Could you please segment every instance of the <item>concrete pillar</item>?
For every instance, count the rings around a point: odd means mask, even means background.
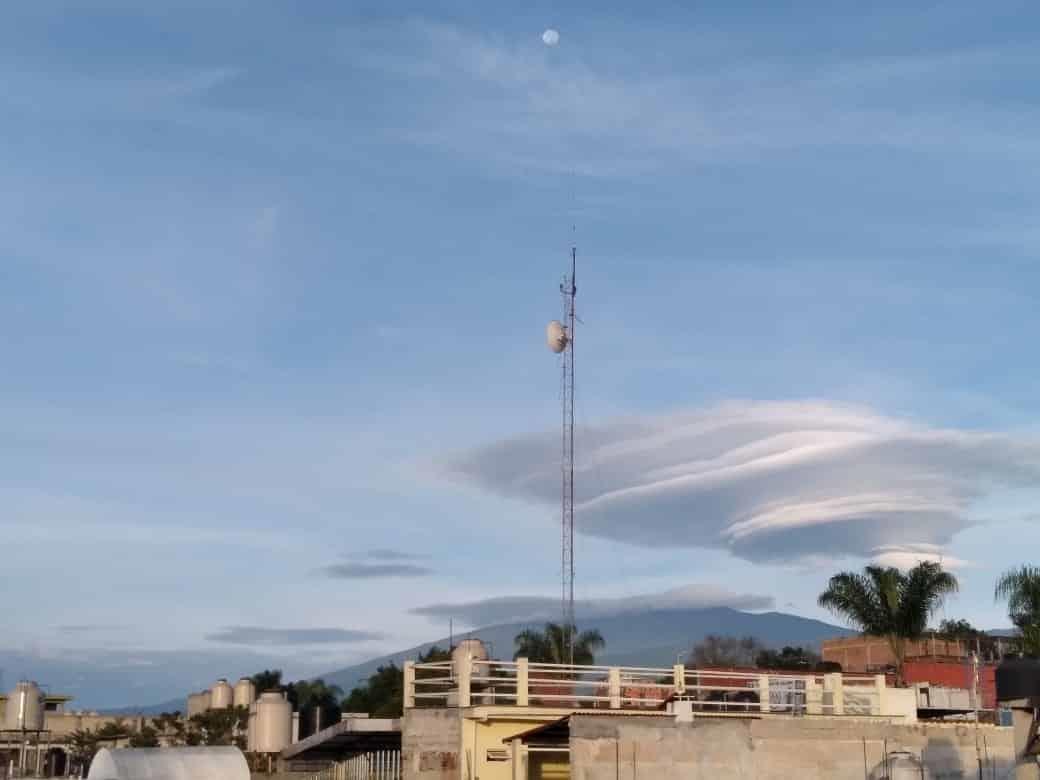
[[[415,707],[415,666],[413,661],[405,661],[403,670],[404,678],[403,705],[404,709],[410,709]]]
[[[516,706],[529,706],[529,659],[522,657],[517,659],[516,676]]]
[[[677,664],[673,666],[673,683],[674,693],[679,694],[685,694],[685,666],[682,664]]]
[[[830,688],[832,699],[832,715],[844,715],[843,675],[840,673],[833,673],[826,676],[831,678],[830,684]]]
[[[808,677],[805,682],[805,703],[807,715],[821,715],[823,712],[822,705],[823,691],[816,679],[812,677]]]
[[[523,747],[520,739],[514,739],[510,741],[511,747],[511,776],[512,780],[527,780],[527,774],[525,770],[524,763]]]
[[[758,675],[758,691],[760,702],[760,711],[765,713],[770,711],[769,679],[768,675]]]
[[[455,671],[458,688],[458,707],[469,707],[471,703],[471,695],[472,659],[471,654],[467,653],[460,658]]]
[[[882,674],[874,676],[875,701],[872,707],[871,714],[878,715],[882,715],[887,714],[885,698],[887,683],[885,675]]]
[[[621,699],[621,688],[620,669],[617,667],[610,667],[608,674],[608,682],[610,705],[610,709],[620,709],[622,704]]]
[[[1040,780],[1040,769],[1033,755],[1023,756],[1024,751],[1028,748],[1033,724],[1034,714],[1033,709],[1027,706],[1017,707],[1012,704],[1012,724],[1014,731],[1014,744],[1015,754],[1018,761],[1014,776],[1015,780]]]

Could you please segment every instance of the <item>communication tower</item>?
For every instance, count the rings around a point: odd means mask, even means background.
[[[553,352],[561,355],[562,419],[561,500],[561,599],[562,625],[565,633],[569,662],[573,663],[573,643],[575,631],[574,587],[574,405],[575,365],[574,361],[576,278],[576,247],[572,246],[570,275],[564,277],[560,285],[563,302],[563,321],[552,320],[547,327],[548,346]]]

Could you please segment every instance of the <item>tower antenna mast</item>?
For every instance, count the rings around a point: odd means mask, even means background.
[[[564,628],[566,632],[570,665],[574,664],[574,643],[576,631],[576,621],[574,605],[574,461],[575,370],[574,349],[576,314],[575,309],[576,289],[576,246],[571,246],[571,272],[561,285],[568,338],[568,346],[564,353],[562,370],[563,374],[562,509],[562,592]]]
[[[575,376],[574,344],[576,319],[575,302],[577,290],[576,283],[576,247],[572,245],[570,274],[564,278],[560,285],[563,302],[563,320],[550,322],[547,331],[547,338],[550,349],[562,357],[562,448],[561,471],[561,601],[562,623],[569,662],[573,665],[575,628],[574,591],[574,448],[575,428],[574,423],[575,405],[574,400]]]

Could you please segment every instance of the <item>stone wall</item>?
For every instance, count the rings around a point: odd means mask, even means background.
[[[901,725],[824,718],[768,719],[697,718],[691,723],[678,723],[667,717],[608,717],[575,715],[571,720],[571,780],[791,780],[795,778],[817,780],[876,780],[887,777],[938,780],[974,780],[979,776],[978,757],[983,761],[982,777],[1005,777],[1014,764],[1012,729],[989,726],[979,727],[977,755],[975,727],[968,725],[927,724]]]
[[[461,740],[461,719],[457,708],[416,708],[406,710],[402,720],[402,780],[458,780],[460,776],[459,755]]]

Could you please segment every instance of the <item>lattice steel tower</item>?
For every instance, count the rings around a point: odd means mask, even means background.
[[[571,248],[571,267],[569,276],[565,276],[560,286],[563,302],[563,321],[552,321],[548,327],[548,342],[551,349],[562,356],[561,396],[562,400],[561,521],[561,597],[562,625],[565,632],[569,661],[573,663],[573,642],[575,633],[574,586],[575,575],[574,570],[574,409],[575,370],[574,349],[576,314],[575,309],[576,289],[576,247]]]

